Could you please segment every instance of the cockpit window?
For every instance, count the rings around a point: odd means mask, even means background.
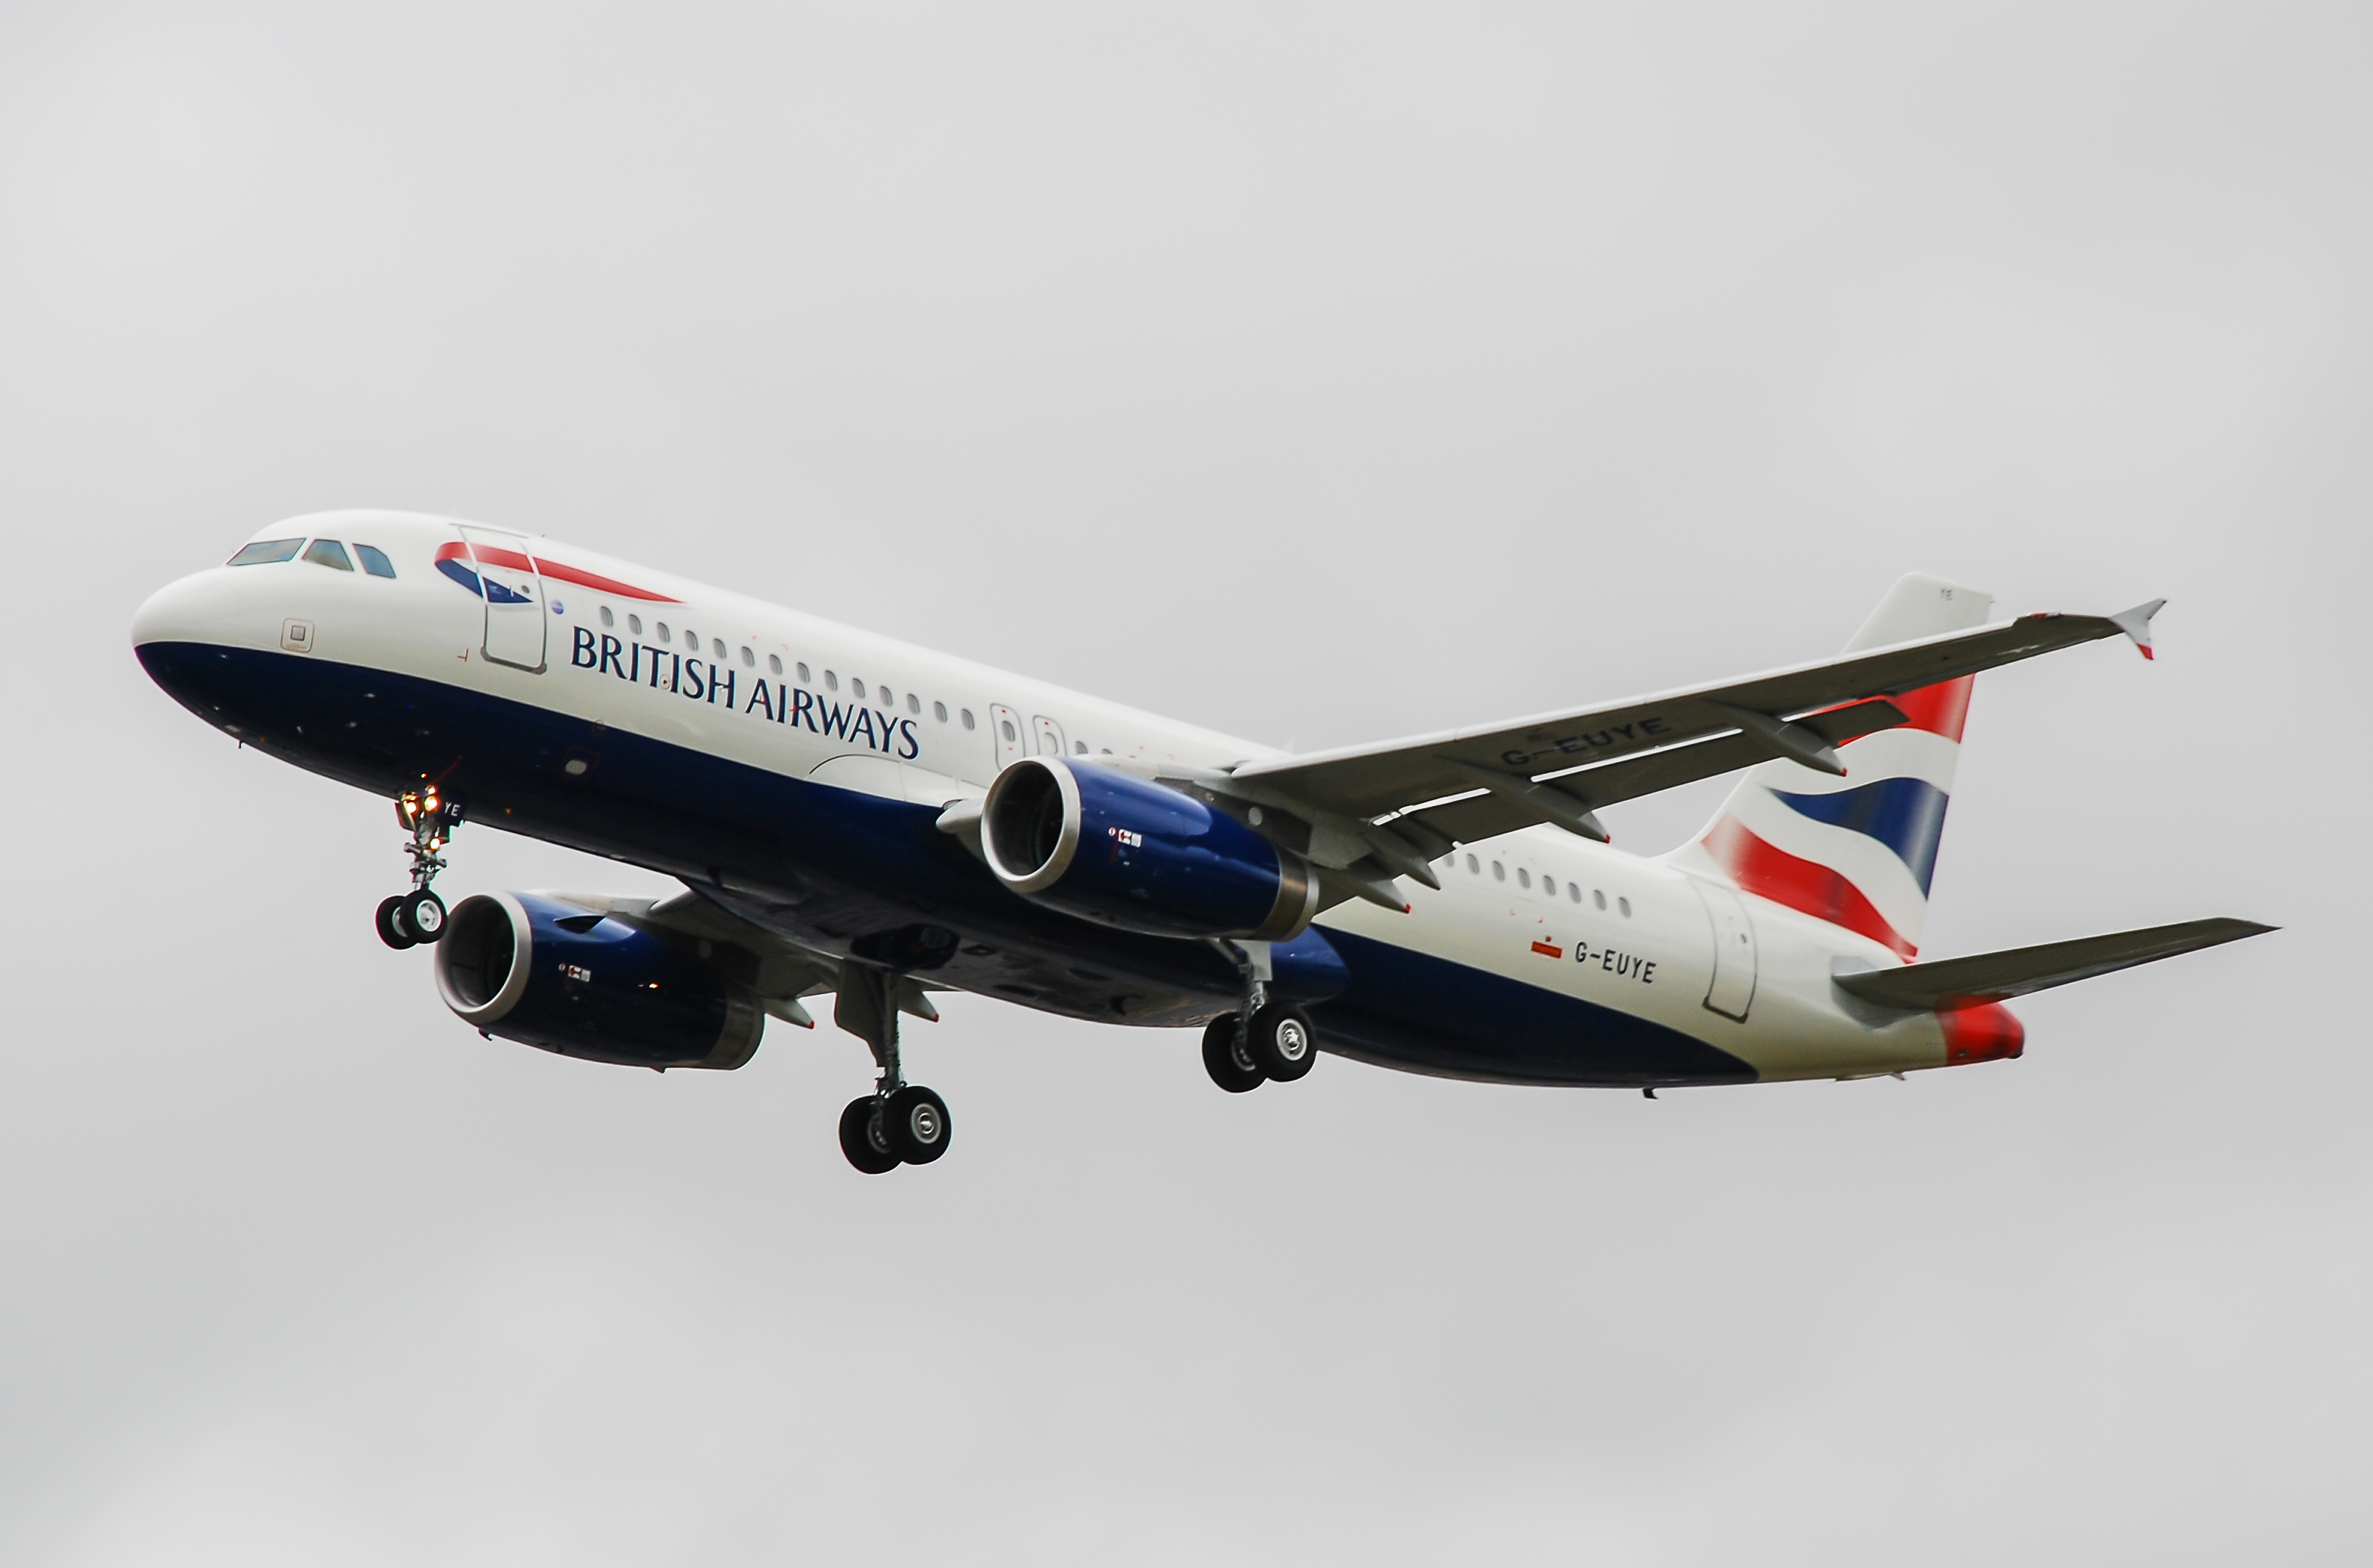
[[[389,557],[377,547],[358,543],[354,547],[365,571],[370,575],[392,579],[396,577],[396,572]]]
[[[350,572],[354,569],[344,545],[338,541],[324,538],[315,540],[302,557],[309,562]]]
[[[242,548],[227,564],[231,567],[285,562],[293,558],[302,547],[305,542],[302,537],[253,543]]]

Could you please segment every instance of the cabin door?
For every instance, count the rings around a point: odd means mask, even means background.
[[[1743,1023],[1748,1016],[1757,981],[1757,948],[1753,927],[1739,895],[1726,887],[1692,879],[1692,883],[1707,913],[1713,944],[1713,963],[1709,990],[1703,1003],[1706,1008]]]
[[[461,529],[480,582],[485,611],[484,653],[487,660],[540,673],[545,669],[546,613],[539,570],[523,535],[466,525]]]

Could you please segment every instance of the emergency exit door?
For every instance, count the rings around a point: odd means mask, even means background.
[[[989,708],[990,726],[996,749],[997,771],[1001,773],[1005,767],[1029,755],[1030,748],[1021,718],[1011,708],[1001,705],[992,705]]]

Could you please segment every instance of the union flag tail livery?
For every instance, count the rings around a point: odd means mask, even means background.
[[[581,1060],[652,1069],[737,1069],[758,1048],[767,1021],[813,1028],[812,999],[871,1050],[877,1083],[839,1113],[841,1151],[861,1173],[935,1162],[951,1147],[947,1105],[905,1074],[901,1019],[936,1020],[931,993],[958,990],[1105,1024],[1197,1029],[1206,1072],[1230,1093],[1302,1079],[1323,1052],[1424,1074],[1516,1084],[1657,1088],[1903,1073],[2017,1056],[2024,1036],[2007,999],[2267,930],[2244,920],[2206,920],[1914,964],[1973,679],[1982,669],[2119,636],[2147,651],[2152,603],[2115,615],[2038,614],[1989,623],[1987,595],[1923,575],[1902,579],[1841,657],[1726,681],[1370,745],[1293,755],[555,542],[421,514],[354,510],[291,520],[149,599],[133,627],[137,658],[162,689],[228,739],[394,802],[412,878],[375,913],[388,947],[428,947],[438,997],[471,1029]],[[668,899],[489,889],[447,905],[433,885],[463,824],[502,828],[654,869],[684,884]],[[1595,813],[1619,801],[1744,769],[1744,778],[1701,837],[1656,860],[1614,850]]]
[[[1841,777],[1812,771],[1794,761],[1773,760],[1749,770],[1700,838],[1672,858],[1689,871],[1715,872],[1738,888],[1879,942],[1906,961],[1914,956],[1923,929],[1974,678],[1966,675],[1891,697],[1906,721],[1839,746]],[[1901,578],[1843,650],[1848,654],[1960,631],[1984,624],[1992,596],[1923,573]]]

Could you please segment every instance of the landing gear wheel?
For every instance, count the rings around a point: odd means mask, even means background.
[[[1213,1019],[1207,1027],[1202,1043],[1203,1062],[1212,1082],[1222,1090],[1235,1094],[1257,1088],[1268,1076],[1238,1038],[1238,1013],[1229,1012]]]
[[[862,1174],[874,1175],[890,1171],[901,1164],[899,1156],[883,1142],[880,1116],[881,1099],[869,1094],[849,1103],[839,1118],[839,1140],[845,1155],[852,1166]]]
[[[930,1163],[945,1153],[951,1127],[945,1105],[934,1092],[922,1086],[909,1084],[894,1091],[883,1104],[882,1134],[890,1150],[900,1159],[914,1165]]]
[[[1309,1072],[1316,1058],[1315,1034],[1307,1015],[1299,1009],[1281,1003],[1271,1003],[1255,1012],[1246,1036],[1249,1054],[1268,1078],[1282,1082],[1299,1080]]]
[[[404,901],[403,895],[392,895],[380,902],[376,913],[375,923],[379,936],[388,947],[399,950],[407,949],[415,944],[415,940],[398,924],[399,907]]]
[[[414,942],[434,943],[441,938],[447,923],[447,910],[440,898],[432,891],[421,889],[399,898],[392,920]]]

